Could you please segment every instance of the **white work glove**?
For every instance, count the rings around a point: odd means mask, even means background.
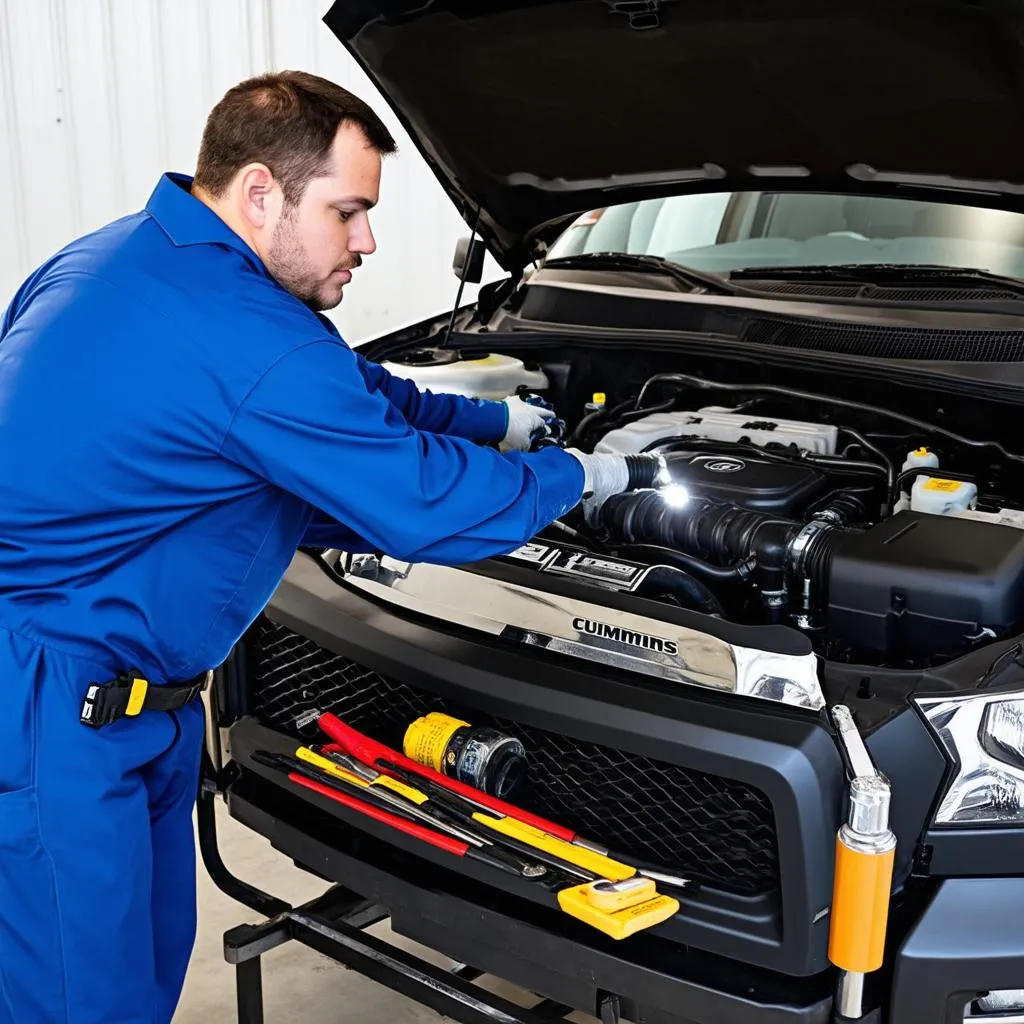
[[[631,474],[625,456],[611,453],[599,453],[587,454],[571,447],[564,450],[577,459],[583,467],[585,476],[583,494],[581,504],[587,523],[592,526],[596,525],[603,505],[612,496],[626,491],[629,487]]]
[[[542,433],[548,421],[557,417],[556,413],[552,410],[526,403],[516,395],[503,400],[508,412],[508,423],[506,431],[499,444],[499,448],[502,452],[513,450],[525,451],[529,448],[534,434]]]

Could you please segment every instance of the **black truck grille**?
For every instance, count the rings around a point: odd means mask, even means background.
[[[604,843],[623,856],[629,856],[728,891],[752,896],[776,889],[779,875],[774,815],[766,795],[743,783],[686,769],[616,749],[577,740],[469,710],[371,670],[261,617],[246,637],[247,667],[253,713],[267,724],[308,740],[323,739],[310,712],[331,711],[355,728],[398,750],[408,723],[432,710],[445,711],[478,725],[490,725],[520,738],[526,750],[529,764],[528,783],[518,801],[524,807]]]

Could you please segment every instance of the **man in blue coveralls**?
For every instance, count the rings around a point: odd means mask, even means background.
[[[383,551],[405,559],[460,563],[510,551],[592,492],[596,502],[629,485],[625,460],[559,450],[526,451],[545,413],[516,399],[495,403],[420,392],[353,353],[321,311],[336,306],[361,257],[375,251],[367,213],[377,203],[381,160],[395,145],[379,117],[343,88],[291,71],[245,82],[230,91],[208,117],[195,176],[163,175],[144,209],[73,243],[38,269],[16,293],[0,328],[0,1023],[168,1022],[177,1003],[196,928],[192,818],[204,715],[194,684],[220,662],[268,601],[300,543]],[[104,686],[135,671],[150,685]]]

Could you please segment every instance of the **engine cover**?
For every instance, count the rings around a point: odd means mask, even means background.
[[[692,411],[674,411],[650,414],[609,432],[595,445],[595,452],[634,454],[645,450],[658,443],[680,437],[691,437],[730,442],[746,442],[761,446],[773,444],[793,447],[818,454],[835,454],[839,429],[835,426],[731,412],[713,407]]]
[[[823,473],[809,466],[777,462],[749,457],[735,457],[730,455],[678,453],[667,455],[666,461],[673,481],[691,491],[713,500],[727,502],[747,509],[771,513],[788,518],[797,516],[811,500],[824,490],[827,480]]]

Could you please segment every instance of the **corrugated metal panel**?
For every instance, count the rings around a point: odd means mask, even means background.
[[[34,267],[71,239],[142,206],[162,170],[192,171],[206,114],[229,86],[265,70],[297,68],[320,74],[360,94],[379,110],[398,140],[401,152],[385,164],[381,204],[373,216],[379,251],[368,259],[333,318],[352,342],[449,308],[458,285],[449,268],[455,240],[467,230],[421,158],[371,85],[321,22],[329,0],[0,0],[0,194],[5,198],[0,215],[0,308]]]

